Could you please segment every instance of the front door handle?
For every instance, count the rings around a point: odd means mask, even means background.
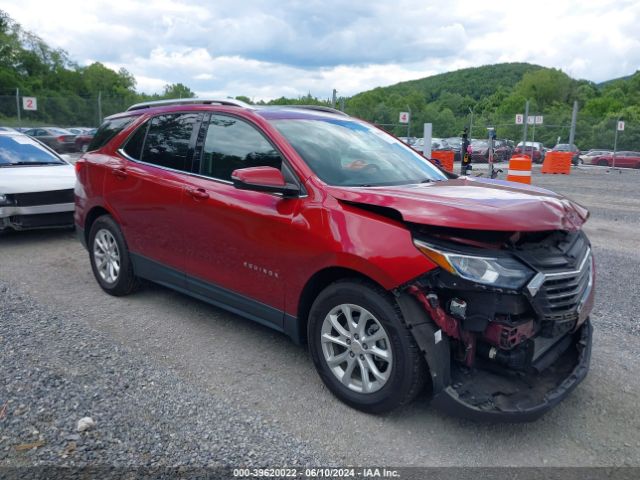
[[[201,188],[194,189],[196,188],[186,188],[186,193],[190,196],[196,200],[204,200],[209,198],[209,194],[203,189]]]
[[[119,179],[124,179],[127,177],[127,173],[125,169],[123,168],[113,168],[111,171],[112,175]]]

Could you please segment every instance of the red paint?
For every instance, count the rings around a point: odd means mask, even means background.
[[[281,171],[273,167],[264,166],[266,167],[256,167],[239,169],[232,172],[232,179],[236,179],[245,183],[249,184],[270,186],[277,187],[285,186],[286,183]]]
[[[483,333],[483,339],[489,343],[500,348],[509,350],[535,335],[535,323],[533,319],[515,326],[501,323],[497,321],[491,321]]]
[[[387,289],[396,288],[435,268],[434,264],[414,247],[411,233],[404,223],[361,208],[356,204],[385,206],[397,210],[405,221],[458,228],[511,231],[555,230],[567,227],[576,228],[589,216],[585,209],[549,191],[533,187],[518,187],[497,181],[462,179],[416,186],[365,188],[329,187],[317,178],[296,152],[259,112],[248,109],[211,105],[192,105],[152,108],[121,114],[139,117],[101,149],[82,156],[76,191],[76,224],[85,228],[86,215],[96,206],[109,211],[122,226],[129,250],[296,316],[303,287],[314,275],[326,268],[338,267],[358,272]],[[271,193],[239,190],[230,183],[160,168],[127,159],[118,150],[136,127],[154,114],[187,111],[221,112],[239,117],[253,124],[284,156],[306,192],[300,198],[285,198]],[[238,170],[233,173],[247,182],[282,182],[270,169],[251,168]],[[567,213],[571,211],[571,225],[567,225]],[[454,336],[456,328],[446,328]]]

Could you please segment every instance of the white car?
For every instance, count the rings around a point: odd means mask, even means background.
[[[579,156],[581,160],[582,160],[584,164],[590,164],[588,165],[594,164],[594,160],[601,156],[611,155],[613,153],[609,150],[598,150],[592,149],[587,152]]]
[[[7,229],[22,230],[37,228],[73,227],[75,168],[50,149],[31,137],[18,132],[0,132],[0,232]]]

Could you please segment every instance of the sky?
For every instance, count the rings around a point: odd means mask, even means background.
[[[560,69],[575,78],[582,78],[598,82],[628,75],[640,69],[640,0],[493,0],[485,3],[475,0],[401,0],[392,1],[360,0],[341,1],[331,0],[221,0],[211,1],[155,0],[118,2],[98,0],[12,0],[0,0],[0,8],[31,32],[43,38],[50,46],[66,50],[72,60],[83,66],[98,61],[114,69],[125,68],[136,77],[138,92],[159,93],[166,84],[182,82],[202,97],[247,96],[255,100],[307,95],[329,98],[334,87],[340,96],[349,96],[369,89],[468,67],[505,62],[527,62]]]

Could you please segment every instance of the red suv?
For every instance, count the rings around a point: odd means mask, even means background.
[[[409,402],[427,386],[436,406],[473,417],[513,421],[535,419],[562,399],[586,376],[590,357],[594,267],[589,241],[580,227],[589,215],[584,208],[550,191],[503,181],[461,177],[442,171],[400,141],[365,122],[324,107],[258,107],[231,100],[179,100],[141,104],[106,119],[77,165],[75,222],[82,242],[87,246],[95,279],[107,293],[118,296],[133,292],[140,278],[156,282],[281,331],[297,342],[307,344],[321,379],[336,396],[351,406],[370,412],[384,412]]]

